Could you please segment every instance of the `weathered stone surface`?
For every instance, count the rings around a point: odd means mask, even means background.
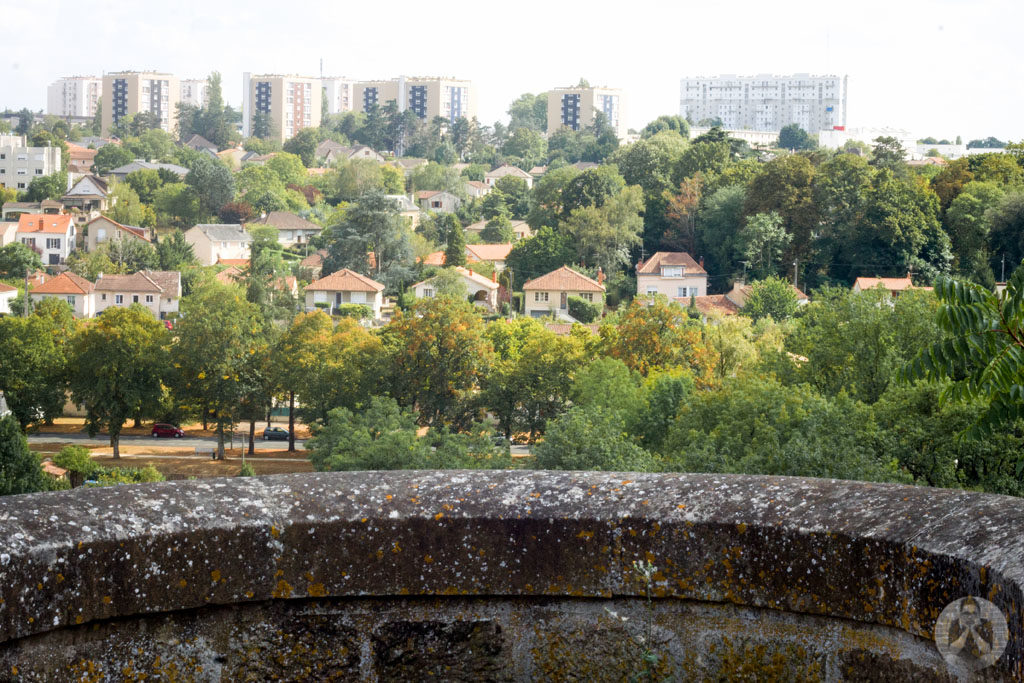
[[[663,673],[683,676],[772,674],[836,680],[867,670],[897,678],[938,675],[944,667],[930,640],[935,618],[949,601],[970,593],[991,599],[1009,618],[1011,641],[991,675],[1022,678],[1022,590],[1024,575],[1024,507],[1018,499],[957,491],[777,477],[546,472],[436,472],[337,473],[179,482],[0,498],[0,670],[42,680],[99,672],[173,670],[184,679],[440,679],[621,678],[636,670],[639,624],[649,623]],[[636,559],[657,564],[650,607],[631,565]],[[604,613],[605,605],[631,617],[625,624]]]

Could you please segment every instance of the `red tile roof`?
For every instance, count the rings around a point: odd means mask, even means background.
[[[19,218],[18,233],[30,233],[35,232],[59,234],[67,234],[71,221],[71,215],[41,214],[21,214]]]
[[[446,261],[446,256],[444,251],[437,251],[429,254],[422,258],[422,262],[424,265],[435,266],[443,266]]]
[[[573,270],[566,265],[554,271],[524,283],[523,289],[555,291],[604,292],[606,288],[594,280]]]
[[[932,287],[915,287],[912,282],[910,275],[906,277],[900,278],[857,277],[855,281],[855,287],[863,291],[873,289],[880,285],[886,290],[891,292],[912,289],[932,290]]]
[[[375,292],[383,291],[386,286],[368,277],[347,269],[343,269],[313,282],[306,287],[306,291],[352,291]]]
[[[84,278],[69,271],[66,271],[44,282],[31,290],[31,294],[67,294],[74,295],[90,293],[94,288],[93,284]]]
[[[513,246],[510,242],[500,244],[481,244],[467,245],[466,250],[479,261],[502,261],[506,260]]]
[[[734,315],[738,313],[739,308],[726,294],[718,294],[716,295],[710,295],[693,297],[695,307],[703,314],[717,313],[723,315]],[[673,300],[684,306],[688,306],[690,302],[690,297],[680,297]]]
[[[3,283],[0,283],[0,292],[4,292],[17,291],[17,287],[10,286]]]
[[[662,266],[684,266],[684,274],[706,274],[706,272],[687,252],[656,252],[645,262],[638,263],[637,274],[660,274],[660,270]]]
[[[217,265],[240,266],[244,267],[249,265],[249,259],[231,259],[219,258],[216,264]]]
[[[98,278],[94,287],[96,291],[127,292],[139,292],[162,293],[164,289],[142,272],[138,272],[130,275],[105,275],[101,274]]]

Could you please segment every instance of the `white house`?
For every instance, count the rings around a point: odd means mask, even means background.
[[[322,227],[293,213],[284,211],[274,211],[254,222],[274,227],[278,230],[278,242],[284,246],[300,245],[308,243],[309,239],[320,234]]]
[[[343,269],[313,282],[305,288],[305,311],[312,311],[322,309],[330,313],[343,304],[361,304],[369,306],[372,310],[372,318],[380,321],[385,285],[348,269]]]
[[[488,278],[469,269],[456,265],[453,269],[460,275],[467,291],[467,295],[473,296],[475,302],[485,302],[493,311],[498,309],[498,293],[500,285],[496,282],[496,278]],[[413,285],[414,293],[416,298],[433,298],[436,294],[433,283],[434,277]]]
[[[93,294],[94,284],[68,270],[31,288],[28,296],[33,302],[37,303],[47,298],[57,298],[67,302],[71,307],[75,318],[92,318],[95,312]]]
[[[185,240],[193,246],[194,253],[200,264],[206,266],[213,265],[220,261],[233,261],[246,260],[250,258],[250,249],[252,238],[241,224],[198,224],[184,233]]]
[[[33,214],[22,214],[19,218],[16,240],[33,248],[40,253],[43,263],[47,265],[62,265],[75,247],[76,228],[71,215]]]
[[[10,302],[18,295],[18,289],[7,284],[0,283],[0,315],[8,315],[11,313]]]
[[[107,210],[110,206],[110,191],[107,182],[95,175],[85,175],[79,179],[61,199],[64,206],[76,208],[86,213]]]
[[[513,247],[512,243],[501,243],[497,244],[472,244],[466,246],[467,261],[471,263],[476,262],[486,262],[491,264],[496,272],[500,272],[505,269],[508,256]]]
[[[646,295],[661,294],[670,299],[703,296],[707,295],[707,272],[687,252],[657,252],[648,259],[637,264],[637,295]]]
[[[511,165],[505,164],[485,174],[484,181],[486,185],[493,187],[497,181],[506,176],[510,175],[524,180],[529,188],[532,188],[534,177],[530,174],[517,167]]]
[[[526,314],[534,318],[550,316],[569,321],[573,320],[568,313],[568,298],[573,295],[594,303],[603,302],[605,290],[604,285],[566,266],[556,270],[527,282],[523,284],[524,301],[523,306]],[[599,272],[599,280],[604,278]]]
[[[130,275],[99,275],[93,289],[94,306],[96,315],[111,307],[126,307],[134,303],[143,304],[158,320],[177,316],[181,294],[180,272],[176,271],[140,271]]]
[[[481,198],[486,195],[491,191],[492,187],[483,182],[470,180],[464,183],[465,192],[470,199]]]
[[[419,191],[416,196],[419,207],[423,210],[428,210],[440,213],[452,213],[457,211],[461,203],[461,199],[455,195],[446,191]]]

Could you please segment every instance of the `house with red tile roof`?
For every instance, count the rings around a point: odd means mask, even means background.
[[[691,297],[674,297],[673,300],[684,306],[688,306],[692,300],[696,308],[705,315],[714,314],[722,316],[738,314],[744,305],[753,289],[753,285],[749,285],[737,280],[733,285],[732,290],[725,294],[710,295]],[[809,303],[809,297],[799,289],[790,285],[796,295],[799,306]]]
[[[506,260],[513,246],[513,243],[499,243],[497,244],[474,244],[466,246],[467,262],[471,263],[476,262],[486,262],[491,264],[494,268],[496,272],[501,272],[506,266]]]
[[[639,262],[636,267],[637,277],[637,296],[660,294],[670,298],[703,296],[707,294],[707,272],[687,252],[656,252],[648,260]]]
[[[525,314],[535,318],[553,316],[558,320],[574,321],[568,313],[568,298],[574,295],[591,302],[603,304],[605,289],[603,283],[603,274],[599,273],[598,280],[592,279],[566,266],[556,270],[524,283],[523,287],[524,299],[523,305]]]
[[[76,228],[73,218],[69,215],[37,214],[22,214],[19,218],[15,239],[39,252],[44,265],[59,265],[64,263],[71,251],[75,248]]]
[[[919,290],[932,291],[933,287],[918,287],[914,286],[911,278],[911,273],[908,272],[907,276],[903,278],[867,277],[857,277],[851,290],[858,293],[869,290],[880,288],[892,296],[897,296],[904,291],[913,290]]]
[[[484,197],[491,191],[492,187],[481,181],[475,181],[472,180],[464,182],[464,186],[466,193],[471,199]]]
[[[416,200],[421,210],[427,210],[439,213],[455,213],[461,204],[461,199],[457,196],[446,191],[431,191],[420,191],[416,193]]]
[[[305,311],[313,311],[322,309],[329,313],[344,304],[361,304],[369,306],[372,310],[373,320],[380,320],[385,285],[348,269],[343,269],[313,282],[305,288]]]
[[[109,240],[136,240],[149,244],[151,235],[149,228],[123,225],[105,216],[99,216],[86,223],[84,229],[85,233],[85,248],[87,252],[94,252],[100,244]]]
[[[109,307],[126,307],[136,303],[146,307],[157,319],[173,318],[178,314],[181,295],[181,280],[179,271],[154,271],[144,270],[133,274],[99,274],[93,289],[95,312],[97,316]]]
[[[81,319],[94,317],[95,311],[93,293],[94,285],[84,278],[75,274],[70,271],[66,271],[54,277],[46,279],[43,283],[29,289],[29,298],[36,303],[48,298],[57,298],[66,302],[71,306],[74,316]]]
[[[511,176],[522,179],[527,183],[528,188],[532,188],[534,180],[532,175],[515,166],[505,164],[485,174],[485,184],[493,187],[497,181],[504,177],[511,175]]]
[[[481,302],[494,311],[498,306],[498,295],[500,287],[494,276],[490,278],[475,272],[470,268],[456,266],[452,269],[462,278],[467,294],[474,297],[474,302]],[[433,298],[436,293],[433,285],[434,277],[412,285],[416,298]]]

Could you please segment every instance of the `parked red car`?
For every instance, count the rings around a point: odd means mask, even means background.
[[[151,434],[152,438],[163,437],[181,438],[185,435],[184,431],[178,427],[170,424],[158,423],[153,426]]]

